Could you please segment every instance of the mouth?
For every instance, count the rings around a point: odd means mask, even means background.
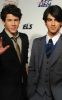
[[[12,29],[11,27],[11,30],[15,30],[16,28],[17,27],[13,27]]]
[[[55,30],[55,27],[51,27],[52,30]]]

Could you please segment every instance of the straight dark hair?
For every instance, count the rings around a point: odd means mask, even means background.
[[[53,6],[49,6],[45,11],[43,15],[43,19],[46,23],[48,15],[49,14],[51,14],[58,22],[62,22],[62,11],[61,7],[60,7],[57,5],[51,5]]]

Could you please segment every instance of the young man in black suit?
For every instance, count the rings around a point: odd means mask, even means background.
[[[27,59],[28,61],[28,39],[27,35],[23,33],[19,33],[18,30],[18,29],[22,15],[21,10],[16,6],[12,4],[10,4],[5,6],[4,6],[1,12],[1,19],[3,24],[5,28],[3,30],[0,34],[0,92],[1,90],[0,96],[0,100],[27,100],[26,91],[27,80],[26,65],[28,63]]]

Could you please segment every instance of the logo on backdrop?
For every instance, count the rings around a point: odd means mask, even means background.
[[[23,29],[32,29],[32,26],[33,24],[28,23],[23,25]]]
[[[42,0],[38,3],[38,7],[46,7],[51,6],[52,0]]]
[[[17,7],[19,0],[4,0],[4,6],[10,4],[15,4]]]

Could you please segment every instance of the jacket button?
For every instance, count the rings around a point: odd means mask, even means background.
[[[49,63],[47,60],[47,65]]]
[[[49,75],[44,75],[47,76]]]
[[[45,69],[48,70],[48,68]]]
[[[48,82],[46,79],[45,82]]]
[[[53,71],[53,69],[50,70]]]

